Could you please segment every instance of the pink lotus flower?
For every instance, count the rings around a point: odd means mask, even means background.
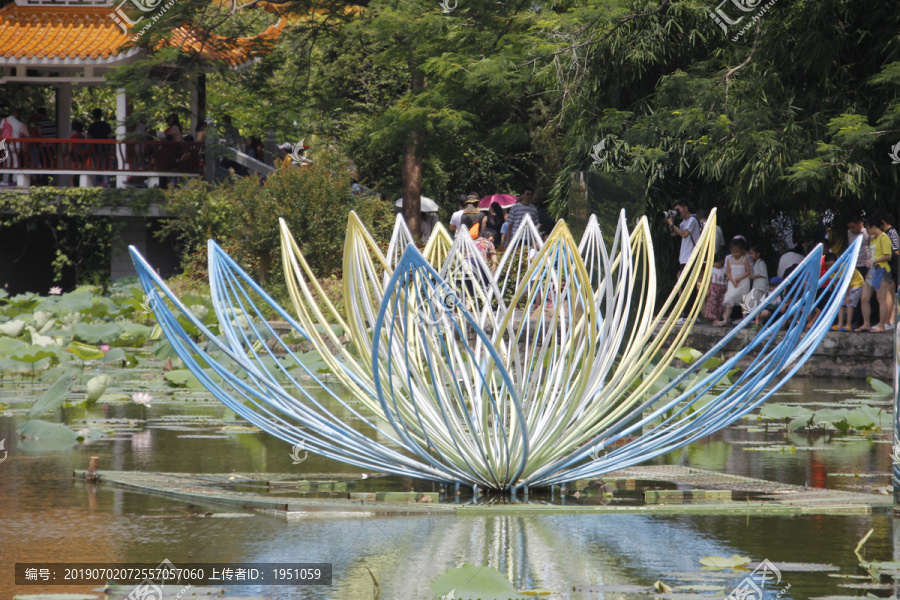
[[[152,395],[146,392],[137,392],[132,395],[132,400],[136,403],[140,404],[147,407],[151,407],[150,401],[153,399]]]
[[[61,287],[57,286],[52,286],[49,291],[49,295],[61,295],[63,291]]]
[[[111,347],[107,344],[101,344],[99,347],[99,349],[103,352],[109,352],[110,348]]]

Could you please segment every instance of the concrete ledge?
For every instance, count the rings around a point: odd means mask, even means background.
[[[814,353],[798,372],[798,376],[811,377],[862,379],[870,376],[887,381],[893,379],[893,336],[891,332],[875,333],[832,332],[828,333]],[[720,341],[730,329],[718,328],[708,324],[695,324],[686,341],[685,345],[704,353]],[[752,329],[746,329],[737,334],[721,353],[723,358],[730,358],[747,345],[758,332]],[[748,358],[739,362],[739,367],[744,367],[752,361]],[[783,339],[785,333],[780,332],[777,340]],[[678,360],[672,366],[683,366]]]

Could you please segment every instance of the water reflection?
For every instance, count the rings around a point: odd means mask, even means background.
[[[889,515],[776,517],[693,515],[558,515],[547,512],[529,516],[307,518],[287,521],[265,516],[230,519],[185,517],[181,501],[72,480],[72,470],[86,468],[90,455],[100,456],[100,469],[198,473],[263,472],[288,473],[351,473],[353,468],[311,455],[300,465],[292,465],[290,446],[265,434],[234,434],[227,438],[209,439],[184,436],[222,433],[226,412],[215,404],[161,404],[148,411],[156,426],[124,431],[111,440],[90,440],[73,448],[57,448],[16,439],[15,426],[23,417],[0,417],[0,439],[6,439],[7,460],[0,467],[0,599],[12,598],[16,593],[59,592],[87,593],[90,586],[15,589],[11,582],[14,562],[158,562],[165,558],[175,562],[331,562],[334,566],[334,585],[328,588],[226,588],[225,597],[336,599],[373,598],[373,585],[367,566],[379,581],[383,600],[432,598],[428,585],[436,575],[467,562],[495,566],[521,589],[541,587],[555,591],[554,598],[573,600],[630,596],[606,591],[572,591],[575,586],[650,585],[658,579],[674,586],[698,581],[700,557],[742,555],[762,560],[834,564],[845,574],[860,574],[852,549],[869,528],[876,528],[865,549],[868,560],[890,560],[894,555],[894,530]],[[837,475],[890,473],[890,447],[879,439],[832,438],[822,434],[792,434],[791,442],[818,448],[790,453],[747,451],[748,443],[786,443],[784,430],[759,428],[756,422],[744,422],[655,462],[679,464],[801,485],[848,488],[882,480]],[[783,581],[791,584],[789,597],[801,600],[830,594],[857,595],[859,590],[838,587],[846,581],[819,573],[784,572]],[[67,414],[74,428],[84,427],[75,420],[97,418],[138,421],[142,407],[123,404]],[[707,590],[709,600],[721,600],[743,575],[704,580],[722,589]],[[431,490],[431,484],[406,480],[374,480],[372,486]],[[801,379],[795,392],[814,398],[814,387],[823,383]],[[186,512],[229,512],[229,508],[210,505]],[[209,418],[207,425],[187,422],[186,416]]]
[[[331,562],[334,566],[334,585],[329,588],[226,587],[225,597],[252,596],[291,599],[373,598],[373,585],[367,566],[379,581],[384,599],[431,599],[429,584],[434,577],[465,562],[495,566],[521,588],[543,587],[555,591],[554,598],[573,600],[604,597],[610,594],[572,591],[575,586],[628,585],[649,586],[659,578],[671,585],[687,584],[691,573],[698,576],[700,557],[742,555],[775,561],[831,563],[847,574],[858,573],[852,547],[871,526],[876,530],[866,547],[868,559],[888,560],[893,555],[891,518],[887,515],[768,517],[689,515],[670,516],[626,515],[555,515],[454,517],[450,516],[281,519],[259,515],[249,518],[186,518],[183,511],[163,510],[184,506],[184,502],[75,481],[51,458],[16,462],[2,472],[3,541],[0,551],[0,598],[12,598],[11,580],[13,563],[33,561],[157,562],[165,558],[178,562]],[[840,580],[820,573],[783,573],[791,586],[790,597],[799,599],[841,593]],[[710,600],[720,600],[743,576],[738,574],[713,581],[724,593],[710,592]],[[49,592],[88,592],[88,586],[71,588],[43,588]],[[226,507],[209,506],[192,512],[228,512]]]

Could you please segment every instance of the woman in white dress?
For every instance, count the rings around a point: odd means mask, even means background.
[[[743,240],[735,238],[732,242],[731,249],[732,253],[725,259],[725,269],[728,282],[727,289],[723,300],[724,312],[722,320],[715,322],[715,326],[721,327],[729,323],[731,314],[734,306],[742,302],[743,298],[749,293],[751,269]]]

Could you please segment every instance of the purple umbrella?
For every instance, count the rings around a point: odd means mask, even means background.
[[[492,194],[481,199],[478,206],[480,210],[488,210],[493,202],[498,202],[502,208],[504,208],[516,204],[517,200],[516,196],[508,194]]]

